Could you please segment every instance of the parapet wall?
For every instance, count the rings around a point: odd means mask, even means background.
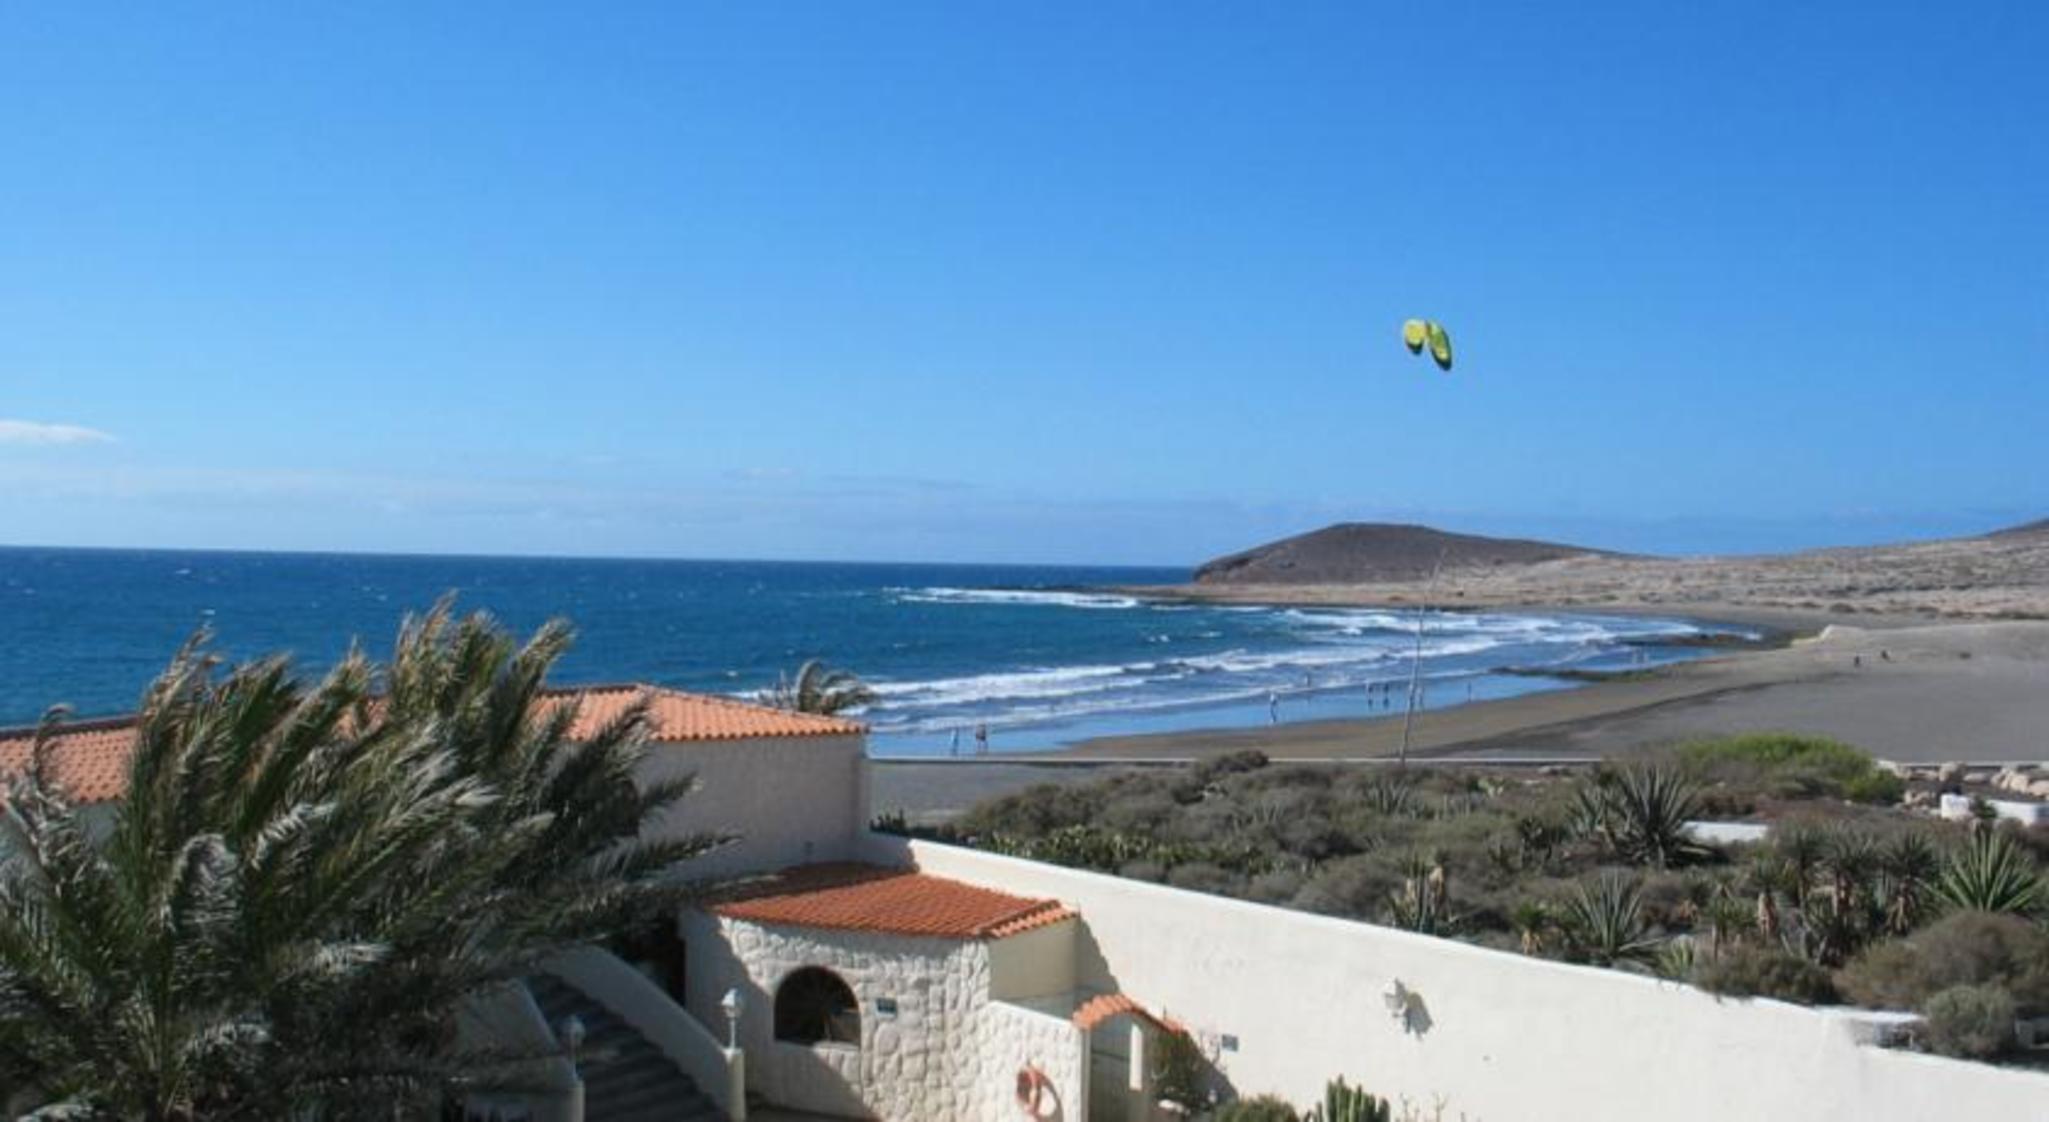
[[[1568,965],[1399,931],[930,843],[870,834],[864,843],[871,861],[915,864],[926,872],[1020,894],[1057,898],[1082,913],[1079,975],[1088,989],[1124,992],[1185,1023],[1215,1052],[1219,1068],[1242,1094],[1277,1093],[1301,1105],[1319,1098],[1325,1080],[1337,1074],[1428,1110],[1441,1101],[1445,1122],[1642,1122],[1725,1122],[1730,1118],[1870,1122],[1958,1118],[2035,1118],[2049,1111],[2049,1075],[1942,1059],[1859,1044],[1855,1015],[1764,1000],[1723,1000],[1690,987],[1608,970]],[[1404,1017],[1394,1014],[1385,996],[1398,980],[1412,997]]]

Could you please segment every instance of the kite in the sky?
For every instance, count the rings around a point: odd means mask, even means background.
[[[1452,351],[1449,335],[1442,326],[1434,321],[1412,319],[1405,321],[1402,331],[1404,344],[1412,354],[1421,353],[1427,345],[1434,362],[1444,371],[1450,371],[1452,367]]]

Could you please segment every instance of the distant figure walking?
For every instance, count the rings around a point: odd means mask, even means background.
[[[1862,664],[1861,654],[1855,654],[1853,657],[1853,667],[1861,668]]]
[[[975,732],[976,751],[978,755],[986,755],[989,750],[989,736],[986,723],[978,723]]]
[[[961,730],[957,725],[952,729],[949,750],[950,755],[954,756],[958,756],[961,744]]]
[[[1278,724],[1279,698],[1277,691],[1270,691],[1268,702],[1270,724]]]

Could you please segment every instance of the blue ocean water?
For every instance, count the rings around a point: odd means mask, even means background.
[[[866,718],[878,753],[972,751],[974,727],[986,725],[994,750],[1044,748],[1087,736],[1385,712],[1394,703],[1384,685],[1407,680],[1416,616],[1369,609],[1302,609],[1149,603],[1081,588],[1183,581],[1186,571],[1153,569],[334,555],[0,548],[0,724],[26,724],[60,701],[82,716],[126,712],[178,645],[199,626],[213,630],[218,648],[235,659],[291,651],[311,670],[327,665],[358,638],[375,654],[385,654],[403,616],[455,591],[463,608],[487,610],[521,631],[560,615],[574,622],[581,638],[557,673],[561,683],[646,681],[697,691],[748,694],[810,656],[860,672],[881,694]],[[1421,667],[1432,706],[1562,685],[1557,681],[1489,673],[1500,667],[1614,666],[1687,657],[1688,651],[1654,644],[1704,629],[1688,621],[1447,612],[1426,619]]]

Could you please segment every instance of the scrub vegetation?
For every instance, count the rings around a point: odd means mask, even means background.
[[[1771,734],[1701,741],[1572,774],[1274,765],[1256,752],[1222,756],[1182,771],[1132,771],[1086,785],[1040,786],[982,804],[930,836],[993,851],[1292,908],[1381,923],[1547,957],[1660,975],[1734,997],[1762,996],[1805,1003],[1852,1002],[1924,1012],[1921,1046],[1972,1057],[2010,1054],[2019,1046],[2012,1017],[1995,1033],[2003,1006],[1982,991],[1998,991],[2021,1018],[2049,1015],[2049,939],[2042,862],[2049,831],[1946,823],[1897,808],[1904,785],[1861,752],[1832,740]],[[1771,823],[1765,841],[1735,846],[1706,843],[1687,823],[1740,816]]]

